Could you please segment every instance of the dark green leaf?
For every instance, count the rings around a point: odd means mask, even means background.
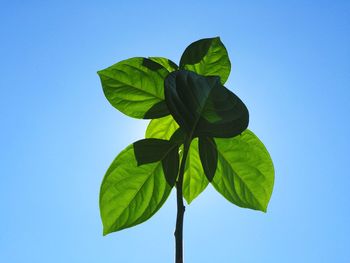
[[[165,80],[165,97],[169,110],[176,121],[184,131],[192,138],[197,136],[220,137],[232,137],[238,135],[247,128],[249,120],[248,110],[244,104],[236,95],[220,84],[218,77],[204,77],[193,72],[181,70],[170,73]]]
[[[141,165],[154,162],[162,161],[164,172],[166,179],[170,186],[174,186],[178,173],[179,165],[179,161],[178,144],[167,140],[153,138],[146,139],[140,140],[134,143],[134,150],[136,159],[138,165]]]
[[[156,62],[161,65],[169,71],[167,72],[171,72],[174,71],[178,69],[178,67],[174,62],[169,59],[161,57],[150,57],[148,58],[155,62]]]
[[[150,218],[153,214],[157,212],[166,200],[170,193],[171,189],[164,176],[161,162],[151,163],[140,166],[138,166],[135,157],[133,145],[129,145],[125,150],[121,152],[113,162],[107,171],[102,183],[100,193],[100,211],[104,229],[103,231],[104,235],[130,227],[134,226],[143,222]]]
[[[219,37],[203,39],[197,41],[189,45],[185,50],[181,58],[180,63],[180,68],[188,70],[193,71],[201,75],[208,76],[219,76],[223,85],[225,83],[230,73],[231,65],[226,48],[221,41]]]
[[[162,161],[163,170],[167,181],[170,186],[174,186],[178,175],[179,169],[179,148],[177,147],[172,147],[168,154],[165,157]]]
[[[134,149],[135,155],[138,165],[140,165],[154,162],[161,161],[175,145],[170,142],[171,141],[166,140],[151,138],[147,139],[143,139],[138,141],[133,144],[134,145]]]
[[[262,142],[250,131],[247,130],[240,135],[229,139],[215,139],[218,153],[218,163],[216,172],[214,177],[212,183],[216,190],[222,194],[226,199],[238,206],[264,211],[265,213],[272,193],[274,181],[274,170],[272,161],[268,152]]]
[[[164,98],[164,79],[169,74],[168,70],[161,65],[149,59],[137,57],[122,61],[98,72],[100,77],[104,93],[111,105],[130,117],[139,118],[157,118],[165,116],[169,114]]]
[[[170,140],[173,144],[175,144],[179,146],[183,144],[184,144],[185,138],[185,134],[181,128],[178,128],[173,134]]]
[[[218,154],[215,142],[213,138],[209,137],[199,137],[199,152],[200,158],[203,168],[203,169],[208,180],[211,182],[215,174],[217,168]]]

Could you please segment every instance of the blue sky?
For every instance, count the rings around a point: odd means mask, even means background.
[[[178,61],[184,48],[193,41],[204,37],[220,36],[227,48],[232,62],[232,70],[227,86],[243,99],[250,111],[250,127],[265,144],[272,156],[276,170],[275,189],[266,214],[233,206],[210,187],[187,208],[185,216],[185,250],[186,262],[254,263],[259,262],[332,262],[343,263],[350,262],[350,175],[349,171],[350,55],[350,1],[212,1],[72,1],[2,1],[0,12],[0,92],[1,96],[0,111],[1,174],[0,193],[0,262],[92,262],[131,262],[156,263],[173,262],[174,251],[175,199],[174,192],[159,212],[147,222],[136,227],[103,237],[98,205],[99,187],[106,169],[117,154],[130,143],[143,137],[147,122],[126,117],[113,108],[104,97],[96,71],[127,58],[137,56],[162,56]]]

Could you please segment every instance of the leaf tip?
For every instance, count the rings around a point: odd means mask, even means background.
[[[104,227],[103,230],[103,231],[102,235],[105,236],[109,234],[111,232],[109,230]]]
[[[263,206],[261,206],[260,205],[259,210],[264,213],[268,213],[267,212],[268,205],[267,204]]]

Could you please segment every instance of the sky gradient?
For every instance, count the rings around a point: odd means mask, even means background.
[[[174,231],[176,208],[174,191],[159,212],[144,224],[103,237],[98,205],[99,187],[106,169],[118,153],[129,144],[144,137],[147,121],[133,119],[123,115],[111,106],[105,98],[96,72],[121,60],[137,56],[163,56],[178,62],[184,48],[192,42],[201,38],[220,36],[228,51],[233,67],[226,85],[244,101],[250,112],[250,128],[263,142],[271,154],[275,168],[275,188],[266,214],[236,207],[227,201],[210,186],[186,209],[184,229],[186,262],[255,263],[329,262],[350,263],[350,175],[349,171],[350,97],[350,1],[212,1],[86,1],[1,1],[0,16],[0,97],[0,146],[1,181],[0,186],[0,262],[12,263],[101,262],[159,263],[174,262]]]

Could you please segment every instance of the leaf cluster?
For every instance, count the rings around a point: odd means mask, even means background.
[[[189,150],[185,163],[183,186],[183,195],[189,204],[210,184],[229,201],[238,206],[257,210],[266,211],[273,187],[274,179],[274,171],[272,161],[265,147],[255,134],[248,129],[249,115],[247,108],[240,98],[224,85],[230,74],[231,66],[227,51],[219,37],[198,40],[185,49],[178,65],[164,57],[151,57],[147,58],[137,57],[122,61],[98,72],[100,77],[104,93],[111,105],[123,113],[133,118],[152,119],[147,128],[145,138],[130,145],[116,157],[107,171],[101,186],[100,197],[100,210],[105,234],[113,232],[139,224],[145,221],[158,211],[168,197],[178,178],[180,165],[184,146]]]

